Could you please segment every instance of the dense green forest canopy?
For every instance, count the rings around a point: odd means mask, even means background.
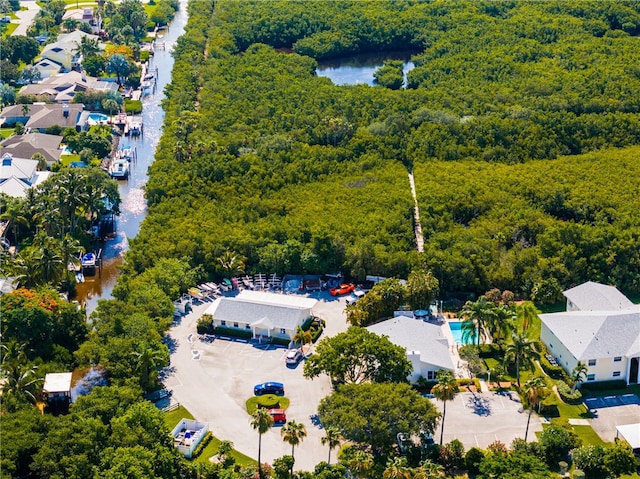
[[[151,212],[128,256],[128,273],[138,274],[164,257],[189,258],[212,278],[222,273],[215,260],[227,250],[241,254],[248,271],[320,273],[340,268],[359,280],[368,274],[406,277],[414,266],[425,262],[435,271],[444,292],[480,293],[496,285],[526,296],[543,289],[548,300],[570,284],[591,279],[614,283],[627,292],[640,292],[639,224],[632,207],[637,196],[637,149],[615,149],[640,144],[640,69],[636,35],[640,29],[640,9],[635,2],[473,2],[361,1],[353,2],[217,2],[214,18],[195,18],[176,48],[178,67],[166,99],[167,123],[146,190]],[[315,74],[318,59],[369,51],[393,51],[401,47],[417,51],[406,89],[394,90],[378,85],[337,86]],[[425,256],[416,253],[408,170],[414,172],[425,238]]]

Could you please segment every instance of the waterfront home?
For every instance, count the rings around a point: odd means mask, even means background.
[[[2,153],[9,153],[12,157],[23,158],[32,158],[36,153],[40,153],[45,159],[49,168],[55,163],[59,162],[62,152],[60,145],[63,138],[62,136],[39,133],[30,133],[22,135],[14,135],[0,142],[1,149]]]
[[[9,126],[15,126],[16,123],[22,123],[28,132],[32,132],[37,131],[45,133],[47,129],[54,126],[58,126],[62,128],[72,127],[79,130],[83,127],[79,122],[84,106],[81,104],[47,104],[38,102],[37,103],[22,105],[23,104],[9,106],[3,109],[0,115],[0,125]]]
[[[0,192],[12,197],[24,198],[28,189],[33,187],[43,182],[49,177],[51,173],[46,171],[37,171],[38,161],[24,158],[14,158],[10,153],[5,153],[0,160]]]
[[[102,92],[118,92],[118,86],[115,82],[103,81],[95,77],[88,76],[83,72],[71,71],[66,73],[52,75],[38,83],[26,85],[21,88],[19,94],[35,96],[44,101],[60,103],[67,103],[71,102],[77,92],[93,91]]]
[[[93,40],[98,40],[100,36],[85,33],[80,30],[76,30],[70,33],[58,35],[57,41],[46,45],[41,54],[41,58],[51,60],[61,65],[64,69],[69,70],[80,67],[82,59],[79,49],[83,36]]]

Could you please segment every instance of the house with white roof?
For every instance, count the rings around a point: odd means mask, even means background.
[[[454,371],[456,367],[453,362],[451,354],[449,341],[443,328],[447,327],[445,323],[435,323],[403,315],[399,315],[395,317],[367,327],[366,329],[381,336],[386,336],[392,343],[405,348],[408,360],[412,363],[413,371],[408,380],[415,383],[421,376],[428,380],[435,380],[438,370]]]
[[[313,306],[318,302],[314,299],[292,295],[287,295],[248,290],[244,290],[234,297],[219,297],[207,309],[204,314],[212,315],[213,321],[213,326],[250,331],[253,338],[273,337],[291,340],[300,326],[312,315]]]
[[[22,198],[26,197],[26,191],[31,188],[43,182],[49,177],[51,173],[46,171],[37,171],[38,160],[19,158],[14,158],[11,154],[5,153],[0,160],[0,192],[4,193],[10,196]]]
[[[635,305],[618,290],[614,287],[592,282],[588,282],[563,292],[567,300],[567,311],[540,315],[541,321],[541,340],[559,364],[570,374],[580,360],[588,366],[587,381],[623,380],[628,384],[638,384],[638,369],[640,358],[640,305]]]
[[[71,401],[71,392],[72,372],[65,372],[63,373],[49,373],[45,375],[45,379],[43,387],[43,396],[49,405],[68,405]]]

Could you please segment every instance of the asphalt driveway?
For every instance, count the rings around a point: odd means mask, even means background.
[[[473,447],[485,448],[495,441],[500,441],[509,446],[514,438],[524,438],[528,414],[528,410],[523,410],[518,395],[514,392],[501,393],[491,392],[487,393],[459,393],[453,401],[447,401],[443,443],[447,443],[456,438],[462,442],[467,450]],[[534,413],[531,417],[527,441],[535,440],[535,432],[542,430],[542,420]],[[443,412],[443,403],[435,399],[431,399],[439,411]],[[434,435],[435,441],[439,442],[442,423]]]
[[[323,432],[312,420],[316,413],[319,401],[331,392],[329,377],[321,377],[311,381],[302,376],[303,364],[298,364],[296,368],[287,367],[284,359],[287,349],[265,345],[257,347],[249,343],[217,339],[211,342],[200,341],[196,333],[196,323],[210,302],[198,306],[170,330],[171,348],[171,372],[164,381],[166,387],[172,390],[174,400],[182,404],[200,421],[208,422],[212,432],[217,438],[231,440],[237,450],[257,459],[258,434],[250,427],[250,418],[246,411],[245,401],[253,395],[253,387],[257,382],[276,381],[284,383],[286,396],[291,402],[287,412],[287,419],[306,424],[307,436],[295,451],[296,469],[312,470],[316,464],[326,459],[329,450],[320,444]],[[313,310],[327,322],[325,334],[334,335],[347,329],[344,312],[344,299],[327,298]],[[282,441],[279,427],[274,427],[262,437],[262,460],[271,463],[274,459],[291,453],[291,447]]]

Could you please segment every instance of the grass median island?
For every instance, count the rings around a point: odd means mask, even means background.
[[[171,411],[165,412],[165,422],[169,429],[172,430],[180,420],[185,418],[190,419],[195,419],[191,413],[183,406],[181,406]],[[193,461],[197,463],[207,463],[211,457],[215,456],[217,453],[222,440],[212,435],[210,442],[206,446]],[[234,459],[236,464],[243,466],[253,465],[257,462],[252,458],[234,449],[228,456]],[[213,429],[212,425],[209,426]]]
[[[285,397],[272,394],[267,394],[260,396],[254,396],[249,398],[246,402],[246,410],[250,416],[259,407],[267,409],[274,409],[274,408],[286,410],[290,404],[290,400]]]

